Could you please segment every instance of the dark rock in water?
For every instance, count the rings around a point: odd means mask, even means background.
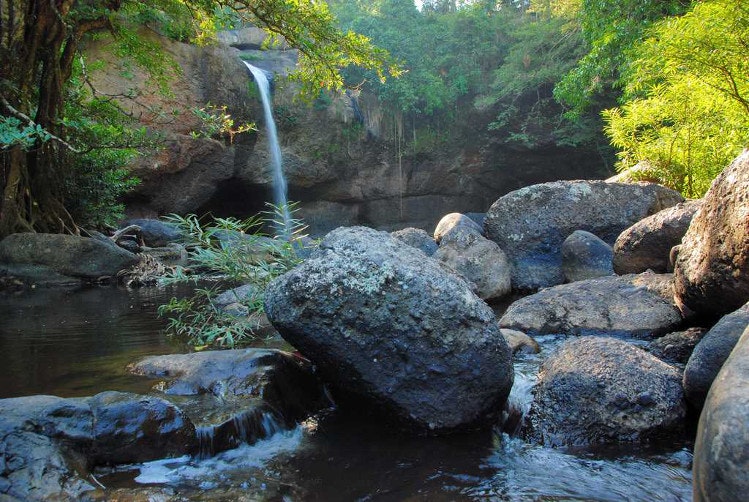
[[[708,392],[715,378],[749,323],[749,302],[739,309],[721,318],[705,335],[695,348],[690,357],[685,368],[683,379],[683,384],[687,400],[698,409],[702,407]]]
[[[646,338],[671,331],[683,321],[677,306],[662,296],[663,280],[668,281],[671,277],[652,274],[635,275],[603,277],[552,287],[518,300],[509,307],[499,322],[502,328],[515,329],[532,335],[547,334],[602,335]]]
[[[116,246],[106,244],[94,239],[70,235],[24,233],[22,234],[13,234],[0,241],[0,261],[12,264],[39,265],[52,270],[58,274],[86,279],[96,279],[115,276],[118,272],[134,265],[139,261],[137,256]]]
[[[562,271],[567,282],[571,282],[605,276],[614,275],[612,263],[613,251],[611,246],[590,232],[575,230],[562,244]]]
[[[649,343],[646,350],[665,362],[683,365],[687,363],[694,349],[704,336],[707,330],[697,327],[682,331],[670,333]]]
[[[696,313],[711,318],[717,318],[737,309],[749,301],[749,215],[749,149],[745,151],[714,180],[704,199],[702,207],[694,217],[682,241],[674,268],[676,297],[679,301]]]
[[[434,239],[424,230],[410,227],[390,233],[393,237],[423,252],[428,256],[432,256],[437,251],[438,246]]]
[[[308,361],[283,351],[259,349],[213,351],[147,357],[129,366],[131,373],[163,379],[156,388],[178,403],[192,419],[204,441],[201,447],[204,456],[235,447],[241,443],[252,443],[269,435],[279,428],[288,428],[330,404]]]
[[[362,227],[338,228],[325,237],[318,253],[301,265],[273,281],[266,290],[265,311],[279,333],[317,366],[322,377],[333,385],[337,396],[351,397],[416,428],[434,431],[443,431],[488,423],[506,400],[513,380],[511,353],[497,326],[493,311],[473,293],[466,281],[445,270],[436,260],[425,260],[423,253],[393,238],[389,234]]]
[[[184,235],[174,224],[155,219],[131,219],[126,222],[125,226],[132,225],[137,225],[141,231],[141,236],[145,245],[149,247],[164,247],[172,243],[180,241]]]
[[[635,346],[619,340],[602,337],[584,337],[565,342],[542,366],[529,418],[530,425],[526,433],[531,438],[550,446],[577,446],[621,442],[638,442],[681,430],[686,410],[679,374],[676,369]]]
[[[500,298],[511,292],[511,266],[507,258],[497,244],[485,238],[471,227],[455,227],[443,236],[439,248],[433,257],[469,281],[476,285],[476,294],[484,300]]]
[[[434,240],[439,244],[445,235],[457,228],[464,228],[476,231],[480,236],[482,233],[482,227],[477,224],[474,220],[460,213],[451,213],[444,216],[438,223],[434,232]]]
[[[98,394],[89,399],[94,418],[94,441],[92,455],[95,464],[109,464],[134,463],[172,456],[178,456],[195,452],[197,445],[194,425],[181,410],[168,401],[155,397],[111,391]]]
[[[484,225],[485,235],[498,244],[508,256],[514,267],[512,281],[514,289],[531,290],[563,283],[561,246],[564,240],[576,230],[584,230],[594,234],[611,245],[622,231],[643,218],[683,201],[683,197],[673,190],[654,184],[632,184],[608,183],[601,181],[560,181],[529,186],[509,193],[497,200],[488,211]]]
[[[89,462],[81,453],[89,450],[93,440],[93,415],[85,400],[60,398],[52,396],[30,396],[0,400],[0,499],[6,496],[13,500],[79,500],[85,492],[95,488],[82,478]]]
[[[59,500],[83,500],[87,492],[92,492],[96,488],[84,479],[85,475],[82,471],[81,464],[85,465],[80,456],[61,447],[59,442],[42,434],[19,430],[3,435],[0,441],[0,498],[4,501]]]
[[[76,448],[88,448],[93,440],[93,415],[89,406],[83,399],[67,399],[54,396],[36,395],[16,398],[0,399],[0,432],[5,433],[15,430],[24,430],[40,434],[65,442],[68,446]]]
[[[42,265],[5,263],[0,263],[0,291],[7,290],[20,290],[30,286],[64,288],[69,287],[74,289],[81,286],[81,279],[58,273],[50,268]]]
[[[219,294],[213,300],[214,305],[221,310],[226,306],[240,302],[251,300],[261,293],[255,284],[247,284],[230,289]]]
[[[695,214],[702,204],[701,200],[685,202],[663,210],[636,223],[622,232],[617,239],[614,246],[613,268],[619,274],[641,273],[649,269],[657,273],[664,273],[670,271],[670,252],[673,247],[679,245],[688,228]]]
[[[749,403],[749,329],[746,329],[709,390],[699,422],[694,452],[693,475],[693,493],[695,501],[732,501],[745,500],[749,491]]]

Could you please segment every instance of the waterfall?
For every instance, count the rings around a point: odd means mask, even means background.
[[[281,154],[276,125],[272,114],[270,84],[269,80],[265,72],[261,69],[256,67],[245,61],[245,64],[252,74],[260,93],[264,111],[265,121],[268,139],[268,147],[270,153],[273,173],[274,201],[275,204],[281,212],[283,220],[283,227],[278,229],[280,234],[286,239],[290,239],[291,225],[291,219],[288,206],[287,195],[287,183],[283,173]]]

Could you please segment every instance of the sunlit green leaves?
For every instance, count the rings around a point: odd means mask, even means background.
[[[667,19],[654,26],[650,37],[632,52],[636,57],[626,75],[625,95],[627,100],[621,107],[606,111],[607,133],[612,138],[612,144],[620,149],[618,168],[623,171],[644,160],[651,166],[645,175],[653,176],[690,197],[698,197],[704,194],[713,178],[733,159],[749,141],[749,61],[747,54],[749,35],[749,6],[739,0],[712,0],[698,3],[687,15]]]

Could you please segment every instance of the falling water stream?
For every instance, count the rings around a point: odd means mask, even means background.
[[[265,122],[268,140],[268,146],[272,164],[274,193],[274,203],[281,213],[283,220],[283,228],[279,229],[282,236],[287,239],[290,237],[291,227],[291,220],[287,198],[287,182],[283,173],[281,152],[276,125],[272,114],[270,82],[265,71],[245,61],[246,65],[250,71],[258,87],[263,105]]]

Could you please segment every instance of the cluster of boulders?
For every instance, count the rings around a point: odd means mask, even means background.
[[[265,291],[265,311],[272,326],[310,361],[338,404],[377,413],[408,428],[435,434],[494,424],[500,419],[513,383],[513,353],[539,350],[535,337],[567,335],[568,339],[541,365],[532,405],[520,432],[528,439],[552,446],[583,446],[616,442],[644,442],[683,433],[689,413],[701,413],[694,464],[697,499],[719,492],[727,500],[749,489],[746,427],[749,333],[749,151],[745,152],[717,178],[702,201],[686,201],[672,190],[650,183],[631,184],[596,181],[563,181],[530,186],[500,197],[485,215],[448,214],[431,234],[413,227],[390,233],[363,227],[341,227],[327,234],[302,264],[274,280]],[[1,468],[7,473],[32,472],[36,465],[13,467],[8,448],[52,447],[51,461],[71,466],[68,449],[86,464],[128,461],[130,445],[106,449],[96,446],[96,430],[58,434],[57,429],[6,419]],[[0,262],[57,268],[69,276],[92,278],[115,273],[135,258],[112,243],[90,238],[80,250],[101,260],[106,251],[121,261],[93,270],[79,270],[60,261],[60,255],[33,236],[12,236],[0,242]],[[144,361],[133,367],[133,372],[176,379],[160,387],[167,394],[213,394],[225,402],[227,395],[242,395],[246,387],[241,370],[230,362],[227,379],[194,377],[195,368],[216,366],[224,356],[212,355],[210,360]],[[258,415],[245,414],[243,419],[216,419],[210,436],[229,448],[239,442],[237,422],[258,423]],[[66,404],[75,415],[98,406],[114,407],[121,397],[109,395]],[[499,320],[487,302],[508,302],[517,294],[528,295],[510,304]],[[168,411],[195,427],[188,415],[207,416],[205,408]],[[185,438],[200,435],[183,432],[178,443],[185,452],[196,446]],[[294,392],[295,384],[262,394],[275,397]],[[315,398],[299,410],[315,409],[325,400]],[[150,222],[139,222],[140,240],[146,237]],[[130,398],[147,407],[153,398]],[[319,397],[318,388],[302,394]],[[5,494],[18,484],[0,487]],[[82,451],[98,453],[80,457]]]
[[[512,382],[509,352],[532,345],[517,336],[573,335],[542,364],[530,412],[522,431],[525,437],[549,445],[580,446],[616,442],[645,442],[684,432],[687,415],[702,412],[695,462],[695,479],[706,493],[716,488],[733,495],[749,489],[746,451],[749,428],[736,418],[749,411],[749,399],[741,394],[749,379],[739,339],[749,323],[749,154],[747,150],[718,177],[702,201],[686,201],[675,191],[650,183],[631,184],[596,181],[564,181],[530,186],[505,195],[493,204],[481,225],[467,215],[447,214],[432,235],[412,227],[389,234],[359,227],[340,228],[328,234],[309,260],[269,285],[265,306],[269,319],[280,334],[316,364],[337,395],[385,411],[404,423],[431,431],[453,430],[494,420]],[[512,292],[534,293],[512,303],[498,322],[482,300],[500,301]]]

